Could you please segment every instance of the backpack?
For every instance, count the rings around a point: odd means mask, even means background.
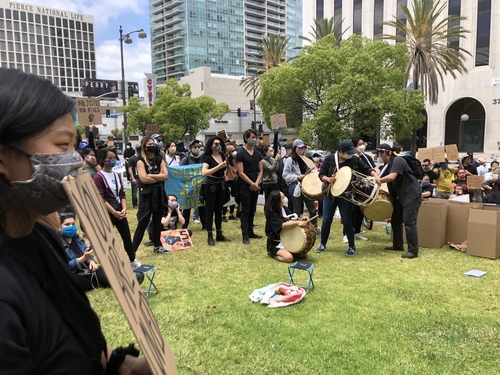
[[[412,156],[408,155],[404,155],[406,156],[402,156],[410,168],[412,172],[412,174],[417,178],[415,179],[420,180],[423,178],[424,174],[425,173],[420,161],[416,158]]]

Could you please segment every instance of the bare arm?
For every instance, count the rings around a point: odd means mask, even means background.
[[[387,183],[392,181],[396,179],[398,175],[398,173],[397,172],[393,172],[389,174],[388,175],[381,178],[380,179],[380,183]]]

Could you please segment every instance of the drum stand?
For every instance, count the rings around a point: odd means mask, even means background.
[[[313,278],[314,268],[314,264],[310,263],[300,262],[295,262],[294,264],[288,267],[289,276],[290,276],[289,284],[291,284],[303,287],[308,293],[312,286],[313,288],[314,286]],[[295,270],[302,270],[308,272],[309,276],[309,278],[307,286],[298,285],[294,283],[293,278]]]

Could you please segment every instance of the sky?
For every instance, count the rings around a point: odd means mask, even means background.
[[[94,28],[97,76],[98,79],[121,80],[121,72],[119,30],[121,24],[125,33],[143,28],[148,37],[140,40],[137,33],[132,34],[133,44],[127,44],[123,43],[124,55],[125,80],[139,83],[141,96],[143,92],[143,83],[144,73],[151,73],[149,6],[149,0],[38,0],[21,0],[21,2],[90,15],[94,17]]]

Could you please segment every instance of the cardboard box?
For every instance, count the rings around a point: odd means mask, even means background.
[[[498,229],[500,224],[500,206],[489,206],[485,205],[480,208],[470,208],[469,213],[467,235],[467,254],[486,258],[495,259],[500,258],[500,230]]]
[[[448,208],[448,201],[446,200],[429,199],[429,200],[423,202],[420,208],[417,222],[419,247],[435,248],[440,248],[446,244],[446,239]]]
[[[467,233],[469,213],[469,208],[477,208],[481,209],[482,205],[481,203],[452,201],[450,199],[449,204],[447,218],[447,229],[446,242],[456,242],[461,243],[467,240]]]

